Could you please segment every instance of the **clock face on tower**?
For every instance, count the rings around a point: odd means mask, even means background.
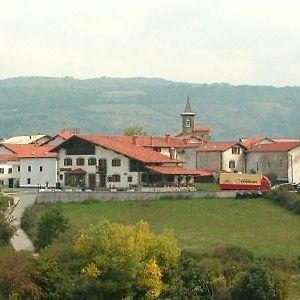
[[[190,128],[191,126],[191,120],[190,119],[186,119],[186,124],[185,124],[187,128]]]

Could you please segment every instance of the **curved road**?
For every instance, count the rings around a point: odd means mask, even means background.
[[[31,241],[25,233],[20,227],[21,223],[21,218],[23,213],[27,207],[33,205],[36,197],[36,193],[34,192],[22,192],[12,195],[16,198],[19,198],[19,202],[12,214],[14,221],[11,223],[16,227],[16,231],[15,235],[11,238],[11,243],[13,247],[16,251],[27,250],[25,251],[35,252],[35,249]]]

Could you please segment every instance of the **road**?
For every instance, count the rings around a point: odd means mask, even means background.
[[[15,235],[11,238],[11,243],[13,247],[16,251],[27,250],[25,251],[35,252],[35,249],[31,241],[25,233],[21,228],[21,219],[22,215],[26,208],[34,204],[35,199],[36,197],[36,193],[34,192],[21,192],[19,193],[11,195],[18,198],[19,198],[19,202],[15,209],[14,210],[12,216],[14,220],[12,224],[16,227],[16,231]]]

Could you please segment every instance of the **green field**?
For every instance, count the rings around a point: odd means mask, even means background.
[[[165,200],[141,202],[91,202],[79,204],[74,203],[54,205],[61,207],[64,213],[70,220],[72,233],[91,224],[106,220],[128,223],[136,222],[142,219],[147,221],[156,233],[166,229],[172,230],[182,249],[198,253],[208,253],[218,246],[229,245],[235,245],[249,249],[257,255],[262,255],[272,257],[278,257],[295,258],[300,255],[300,217],[274,204],[268,200],[258,199],[245,200],[227,199],[205,199],[200,200]],[[35,214],[39,215],[52,205],[39,204],[34,207]],[[72,236],[70,232],[65,236]]]

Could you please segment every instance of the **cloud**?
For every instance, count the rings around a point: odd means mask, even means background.
[[[237,84],[255,84],[294,85],[299,84],[297,67],[300,63],[300,43],[299,39],[300,23],[298,16],[300,5],[296,0],[279,1],[269,0],[260,1],[220,0],[189,0],[185,1],[175,0],[164,0],[140,1],[134,0],[118,1],[80,0],[76,1],[60,0],[11,0],[3,3],[0,15],[0,65],[2,78],[24,75],[71,76],[82,78],[102,76],[139,76],[162,77],[175,80],[198,82],[227,82]]]

